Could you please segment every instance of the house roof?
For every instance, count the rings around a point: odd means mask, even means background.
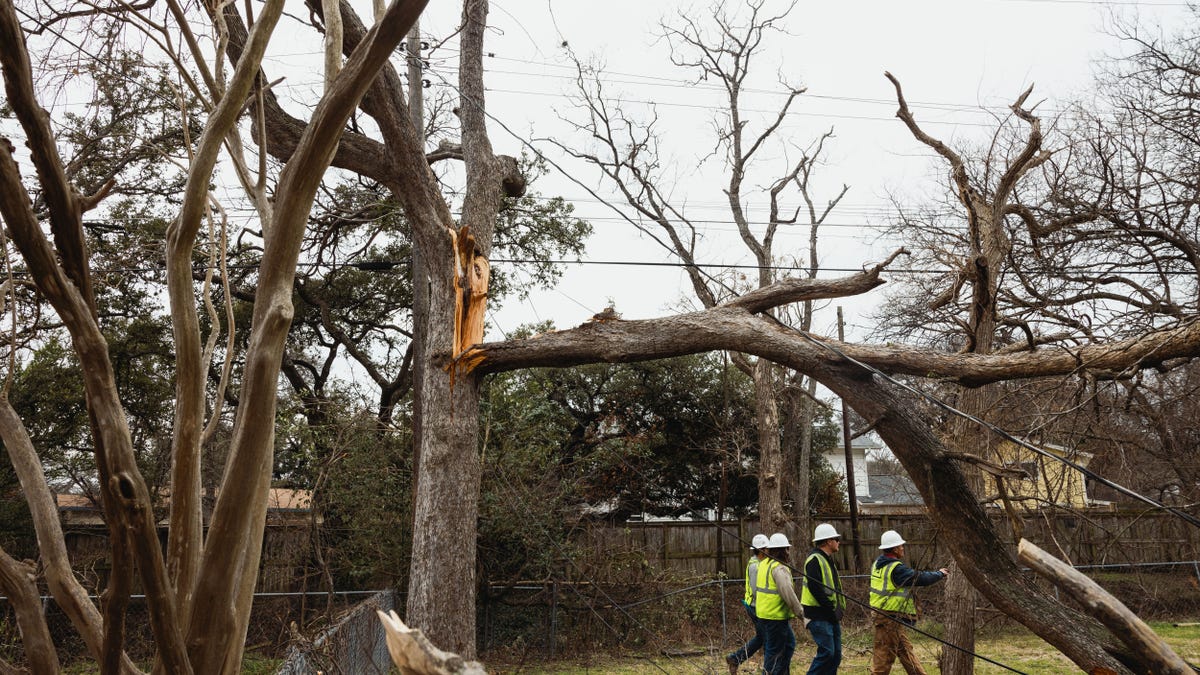
[[[311,508],[312,496],[312,490],[300,490],[284,488],[270,488],[268,498],[268,510],[287,510],[306,511]]]
[[[268,511],[306,511],[311,508],[312,490],[301,490],[285,488],[270,488],[268,495]],[[55,494],[58,510],[90,510],[98,508],[89,496],[81,494]],[[169,497],[164,496],[165,501],[169,501]]]
[[[1070,459],[1076,463],[1086,467],[1094,457],[1093,453],[1081,450],[1067,448],[1063,446],[1050,443],[1032,443],[1039,449],[1056,456]],[[1008,451],[1015,451],[1019,453],[1035,453],[1031,450],[1007,439],[1002,441],[1000,447]]]
[[[56,502],[57,507],[61,510],[91,509],[95,507],[90,497],[82,494],[55,494]]]
[[[922,505],[924,502],[915,486],[907,475],[889,474],[868,474],[868,483],[871,497],[859,499],[864,503],[896,505]]]

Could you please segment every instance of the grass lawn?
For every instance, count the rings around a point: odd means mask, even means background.
[[[256,653],[248,653],[244,655],[242,670],[243,675],[271,675],[278,670],[283,660],[268,658]],[[94,662],[81,660],[62,668],[63,675],[94,675],[99,673],[99,666]],[[138,665],[149,673],[153,666],[153,662],[145,662]]]
[[[728,672],[723,652],[711,655],[702,647],[678,650],[691,656],[642,655],[596,656],[585,659],[568,659],[530,664],[487,663],[489,671],[496,674],[563,675],[594,674],[637,675],[686,673],[721,675]],[[1028,675],[1058,675],[1064,673],[1079,672],[1071,662],[1041,640],[1022,628],[978,637],[975,652]],[[1154,630],[1168,642],[1182,658],[1192,663],[1200,663],[1200,626],[1175,627],[1168,623],[1151,623]],[[840,670],[849,673],[867,673],[871,657],[871,632],[861,629],[844,634],[844,657]],[[936,658],[941,645],[932,639],[917,635],[912,639],[919,658],[929,674],[939,673]],[[815,651],[808,634],[798,633],[798,646],[792,665],[792,673],[803,673]],[[981,675],[1009,673],[1007,669],[978,660],[975,671]],[[742,666],[741,673],[761,672],[761,653]],[[903,668],[896,662],[891,672],[903,674]]]

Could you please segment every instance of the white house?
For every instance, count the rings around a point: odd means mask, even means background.
[[[868,477],[867,462],[867,457],[869,453],[881,452],[884,447],[880,440],[873,434],[866,434],[851,440],[851,450],[855,483],[855,495],[858,500],[870,500],[871,495]],[[839,445],[836,449],[826,452],[823,456],[833,469],[837,473],[845,479],[846,475],[846,460],[844,448]]]

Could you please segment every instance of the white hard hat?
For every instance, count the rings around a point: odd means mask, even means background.
[[[814,533],[813,542],[816,542],[836,538],[840,539],[840,535],[836,530],[833,525],[826,523],[821,523],[816,528]]]
[[[881,540],[880,549],[888,549],[903,545],[906,543],[905,541],[897,531],[893,530],[889,530],[882,533]]]
[[[751,548],[756,549],[763,549],[769,547],[769,538],[764,534],[757,534],[753,536],[751,543]]]
[[[770,536],[768,543],[768,548],[786,548],[791,546],[790,543],[785,535],[781,533],[775,533]]]

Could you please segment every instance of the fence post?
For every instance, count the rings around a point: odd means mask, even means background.
[[[556,640],[557,618],[557,580],[552,583],[551,614],[550,649],[550,655],[553,659],[556,654]]]
[[[722,628],[722,647],[728,644],[727,629],[726,595],[725,590],[725,584],[723,579],[718,578],[717,582],[720,586],[721,590],[721,606]]]
[[[485,591],[482,598],[483,608],[483,650],[488,650],[491,646],[491,623],[490,619],[491,609],[491,604],[489,600],[491,595],[492,587],[490,583],[485,583]]]

